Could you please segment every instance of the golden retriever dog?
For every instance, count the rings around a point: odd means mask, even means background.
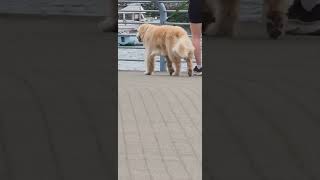
[[[187,32],[181,27],[176,26],[162,25],[143,24],[138,27],[137,31],[137,39],[142,42],[145,48],[145,56],[146,70],[145,75],[151,75],[154,71],[155,56],[160,55],[166,57],[168,71],[171,76],[174,73],[175,76],[179,76],[181,67],[181,59],[185,59],[187,63],[188,71],[188,75],[192,77],[192,59],[194,55],[194,47],[191,40],[188,36]],[[172,65],[173,63],[175,67],[175,70]]]
[[[240,0],[202,0],[203,6],[203,12],[207,17],[209,12],[211,13],[211,20],[214,16],[214,22],[204,22],[206,28],[204,30],[204,34],[208,35],[229,36],[236,36],[237,32],[237,22],[239,18],[239,10]],[[266,30],[270,38],[277,39],[285,34],[285,30],[287,23],[287,12],[289,4],[288,0],[264,0],[263,14],[263,18],[266,25]]]

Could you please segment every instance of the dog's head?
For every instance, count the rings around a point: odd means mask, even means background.
[[[151,24],[143,24],[139,26],[137,30],[137,35],[136,36],[139,42],[143,42],[143,39],[146,32],[150,25]]]

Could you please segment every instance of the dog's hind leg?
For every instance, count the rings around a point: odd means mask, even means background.
[[[175,58],[173,62],[174,62],[175,66],[175,71],[174,76],[179,76],[180,75],[181,67],[181,62],[180,58]]]
[[[266,24],[267,34],[268,32],[270,38],[274,39],[278,39],[281,36],[285,34],[285,29],[287,24],[287,20],[288,0],[264,0],[264,19]]]
[[[173,68],[171,59],[167,56],[166,57],[167,62],[166,60],[167,64],[167,67],[170,75],[171,77],[174,72],[174,69]]]
[[[186,59],[188,72],[189,77],[193,76],[192,75],[192,70],[193,72],[192,67],[193,67],[192,62],[192,57],[190,56]]]

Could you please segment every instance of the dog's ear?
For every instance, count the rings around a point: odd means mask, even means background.
[[[138,31],[140,34],[141,35],[143,36],[147,30],[149,26],[148,24],[143,24],[139,26]]]
[[[137,37],[140,43],[141,41],[142,43],[144,36],[144,34],[146,30],[146,26],[148,25],[145,24],[140,25],[137,29]]]
[[[143,24],[141,25],[140,26],[140,31],[143,32],[145,31],[148,25],[149,24]]]
[[[140,31],[140,25],[137,29],[138,34]]]

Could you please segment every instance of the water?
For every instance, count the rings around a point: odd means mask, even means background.
[[[118,49],[118,60],[119,58],[118,65],[118,69],[121,70],[126,70],[141,71],[145,71],[145,67],[143,59],[144,55],[144,49]],[[160,58],[156,56],[155,70],[158,71],[160,70],[160,61],[159,63]],[[183,60],[182,62],[181,71],[184,72],[186,71],[187,67],[185,62]]]

